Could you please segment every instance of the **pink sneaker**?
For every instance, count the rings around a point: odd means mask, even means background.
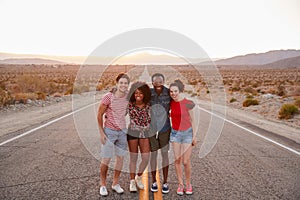
[[[184,186],[180,184],[179,185],[177,189],[177,194],[179,195],[183,195],[184,191]]]
[[[192,186],[191,184],[190,184],[186,186],[186,190],[185,193],[189,195],[191,195],[193,193]]]

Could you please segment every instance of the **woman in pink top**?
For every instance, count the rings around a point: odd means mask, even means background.
[[[125,120],[126,110],[128,103],[127,96],[130,79],[127,74],[122,73],[117,76],[116,81],[116,88],[114,91],[110,92],[103,96],[98,112],[98,124],[100,133],[100,137],[102,146],[101,151],[101,158],[102,156],[100,167],[100,196],[107,196],[108,194],[106,186],[106,181],[108,170],[108,166],[113,155],[115,152],[116,160],[112,185],[112,190],[118,193],[123,193],[124,191],[118,183],[123,164],[123,159],[127,152],[127,147],[126,122]]]
[[[173,144],[173,148],[175,159],[175,169],[179,184],[177,191],[177,195],[183,195],[184,189],[182,174],[182,163],[183,163],[186,180],[186,185],[185,194],[192,194],[191,175],[191,164],[190,159],[192,151],[192,147],[196,144],[195,134],[193,130],[195,130],[193,122],[194,117],[193,109],[195,105],[192,101],[187,99],[183,97],[182,93],[184,90],[184,84],[180,80],[176,80],[175,82],[170,85],[170,95],[172,99],[170,106],[170,115],[172,127],[170,138],[170,142]]]

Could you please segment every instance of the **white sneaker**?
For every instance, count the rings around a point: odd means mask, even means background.
[[[100,189],[100,195],[103,196],[107,196],[108,194],[107,190],[105,186],[101,186]]]
[[[137,175],[135,177],[136,184],[139,189],[143,190],[144,188],[144,186],[142,182],[142,177]]]
[[[112,185],[112,190],[118,193],[119,194],[121,194],[125,191],[119,186],[121,185],[117,184],[113,186]]]
[[[135,180],[130,180],[130,192],[137,192],[136,184]]]

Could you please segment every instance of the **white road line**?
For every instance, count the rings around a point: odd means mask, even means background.
[[[210,114],[225,120],[225,121],[234,125],[255,135],[274,144],[275,144],[283,148],[300,156],[300,152],[297,151],[293,149],[282,144],[275,141],[260,134],[253,131],[238,124],[222,117],[203,108],[202,109],[199,105],[199,109],[200,109]]]
[[[98,102],[91,104],[76,110],[69,113],[63,116],[48,122],[47,123],[35,128],[28,131],[24,133],[12,138],[1,143],[0,142],[0,146],[1,146],[8,143],[25,136],[33,132],[49,125],[56,122],[73,114],[83,110],[98,103]]]
[[[255,135],[261,138],[279,146],[285,149],[298,155],[300,155],[300,152],[297,151],[291,148],[284,145],[259,134],[251,130],[240,125],[222,117],[203,108],[202,109],[199,105],[199,109],[200,109],[210,114],[225,120],[225,121],[234,125]],[[99,102],[95,102],[95,103],[88,105],[77,110],[67,114],[63,116],[53,120],[33,129],[26,132],[22,134],[0,143],[0,147],[1,146],[15,140],[27,135],[33,132],[49,125],[62,119],[80,111],[85,109],[98,103]]]

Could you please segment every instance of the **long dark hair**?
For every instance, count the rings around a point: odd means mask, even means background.
[[[144,96],[143,101],[146,105],[147,104],[150,102],[151,98],[151,94],[150,87],[144,82],[138,81],[132,84],[129,92],[127,98],[130,102],[135,102],[135,98],[134,94],[137,89],[141,91],[142,92]]]

